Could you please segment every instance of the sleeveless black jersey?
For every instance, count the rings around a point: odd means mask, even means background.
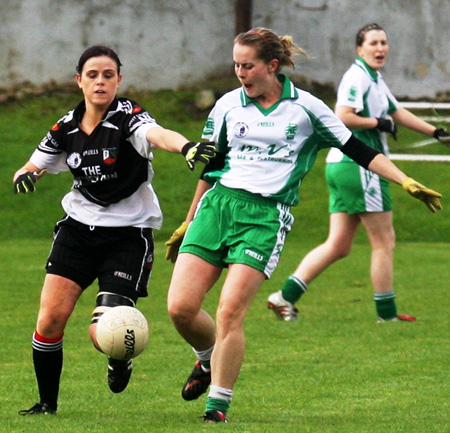
[[[67,154],[66,162],[74,178],[73,188],[77,189],[86,199],[98,205],[105,207],[118,202],[132,195],[148,178],[148,172],[149,160],[138,153],[129,139],[135,130],[145,123],[156,123],[152,116],[135,102],[126,98],[115,98],[101,122],[89,136],[81,130],[80,124],[85,110],[85,101],[81,102],[75,109],[69,112],[53,126],[39,145],[38,150],[55,156],[63,152]]]

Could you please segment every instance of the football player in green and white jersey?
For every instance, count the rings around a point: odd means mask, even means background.
[[[307,285],[330,265],[350,253],[358,227],[362,223],[366,230],[372,247],[371,272],[377,316],[379,322],[394,321],[414,321],[415,317],[404,314],[397,314],[393,284],[393,253],[395,245],[395,234],[393,226],[392,202],[388,181],[377,174],[360,166],[337,148],[331,148],[327,157],[326,179],[330,193],[330,226],[328,239],[306,255],[294,273],[287,280],[280,291],[269,295],[269,306],[281,320],[293,321],[297,319],[298,312],[294,305],[306,291]],[[450,144],[450,134],[444,130],[427,123],[399,105],[381,76],[380,70],[385,64],[389,48],[385,31],[378,24],[368,24],[359,30],[356,39],[357,58],[354,63],[344,75],[338,89],[336,114],[352,131],[354,135],[368,145],[387,156],[389,155],[386,137],[386,133],[390,133],[395,139],[397,131],[395,121],[410,129],[432,136],[444,144]]]
[[[243,327],[246,312],[264,280],[270,277],[278,263],[285,239],[294,221],[289,208],[299,202],[298,190],[303,178],[312,167],[319,149],[336,147],[360,164],[409,189],[413,184],[422,199],[430,205],[440,207],[437,193],[426,188],[409,178],[382,154],[358,140],[322,101],[295,87],[287,77],[278,73],[282,66],[293,66],[292,55],[305,52],[294,44],[290,36],[279,37],[269,29],[257,28],[236,36],[233,51],[235,72],[242,85],[219,99],[208,117],[202,137],[216,143],[218,155],[203,173],[185,222],[177,229],[168,243],[167,258],[176,261],[168,296],[169,314],[178,332],[193,348],[198,360],[182,391],[184,400],[195,400],[210,387],[204,418],[205,422],[226,422],[235,384],[243,362],[245,341]],[[203,300],[220,276],[224,267],[228,269],[221,293],[215,322],[202,307]],[[184,236],[177,259],[177,249]]]

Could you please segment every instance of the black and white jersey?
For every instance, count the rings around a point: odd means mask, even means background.
[[[58,121],[43,139],[30,159],[38,168],[46,168],[49,173],[57,173],[70,170],[74,178],[72,190],[62,199],[62,205],[66,213],[73,218],[87,225],[110,226],[130,226],[160,228],[162,221],[162,216],[158,200],[151,185],[153,174],[151,163],[153,156],[151,150],[155,147],[147,142],[146,134],[152,127],[159,127],[154,118],[134,101],[124,98],[116,98],[108,109],[103,119],[89,136],[79,126],[86,108],[84,101]]]

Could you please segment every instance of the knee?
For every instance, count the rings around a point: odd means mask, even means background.
[[[193,319],[198,312],[198,308],[194,308],[194,307],[186,303],[179,300],[170,300],[169,298],[168,305],[168,312],[169,316],[173,323],[179,326],[187,326]]]
[[[39,314],[38,321],[37,319],[36,329],[41,336],[48,338],[57,338],[64,333],[65,326],[67,319],[64,317],[54,312],[50,314]]]
[[[396,237],[395,232],[393,230],[385,232],[381,237],[380,235],[377,239],[376,242],[372,242],[372,246],[375,251],[375,249],[379,250],[384,251],[387,253],[391,253],[394,251],[396,244]]]
[[[396,246],[396,240],[394,235],[393,237],[389,239],[386,243],[387,245],[387,249],[389,249],[389,251],[394,251],[394,250]]]
[[[216,313],[216,319],[218,331],[226,334],[234,331],[238,331],[240,332],[243,328],[243,324],[245,317],[246,311],[241,310],[232,306],[226,305],[220,305]]]
[[[388,255],[393,254],[396,245],[395,240],[395,238],[391,238],[387,239],[384,239],[384,241],[376,245],[372,246],[373,251],[378,251],[384,254]]]
[[[334,261],[342,259],[348,256],[351,252],[352,248],[352,244],[351,242],[339,241],[335,241],[328,244],[330,245],[328,246],[330,253],[333,257]]]
[[[388,244],[391,250],[394,250],[396,246],[396,235],[394,230],[392,230],[390,234],[389,241],[388,239]]]
[[[335,250],[336,254],[336,260],[340,260],[346,257],[350,254],[351,250],[351,248],[338,248]]]

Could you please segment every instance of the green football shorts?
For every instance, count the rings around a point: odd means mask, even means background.
[[[329,198],[329,213],[344,212],[350,214],[354,214],[368,212],[386,212],[392,210],[392,200],[389,186],[389,182],[385,179],[353,162],[349,161],[348,162],[330,163],[326,164],[326,178],[330,195]]]
[[[230,264],[237,263],[248,265],[264,273],[268,279],[278,264],[287,234],[290,230],[294,219],[288,206],[247,191],[227,188],[217,182],[214,187],[205,193],[200,202],[193,220],[189,226],[179,251],[181,253],[191,253],[218,267],[226,267]]]

